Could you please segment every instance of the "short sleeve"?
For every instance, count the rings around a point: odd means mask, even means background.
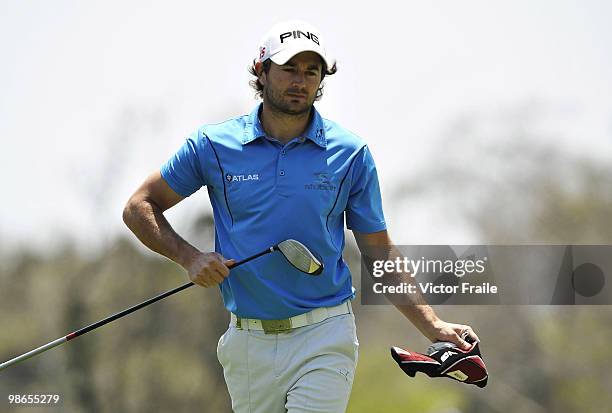
[[[352,183],[348,200],[346,212],[347,224],[347,228],[364,233],[370,233],[382,231],[386,229],[386,225],[382,205],[382,200],[376,168],[374,161],[366,145],[358,153],[353,166],[352,177]]]
[[[206,158],[205,153],[207,149],[207,142],[200,132],[195,132],[187,138],[185,142],[169,160],[161,166],[160,171],[161,175],[171,188],[181,196],[188,197],[203,186],[207,185],[205,166],[202,160]]]

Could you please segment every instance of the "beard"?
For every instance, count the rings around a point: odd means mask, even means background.
[[[290,96],[286,95],[287,91],[278,90],[268,85],[264,90],[265,99],[273,111],[284,114],[296,116],[303,115],[310,112],[315,100],[316,95],[312,97],[308,96],[304,99],[297,99]],[[303,93],[300,91],[289,91],[295,93]]]

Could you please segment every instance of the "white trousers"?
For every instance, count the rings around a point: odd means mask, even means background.
[[[354,314],[350,313],[329,318],[321,322],[292,330],[288,333],[266,334],[262,331],[242,330],[231,325],[218,341],[217,356],[223,368],[225,379],[232,402],[232,408],[235,413],[344,413],[349,399],[358,357],[358,341],[356,333]]]

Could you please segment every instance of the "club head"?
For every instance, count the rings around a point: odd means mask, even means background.
[[[280,251],[290,264],[300,271],[310,275],[319,275],[323,272],[324,266],[322,262],[314,256],[308,248],[298,241],[292,239],[288,239],[281,242],[273,248]]]

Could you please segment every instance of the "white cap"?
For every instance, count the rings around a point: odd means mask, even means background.
[[[307,51],[311,51],[320,55],[329,71],[334,66],[335,61],[329,57],[326,51],[322,37],[318,29],[307,23],[295,20],[291,20],[274,25],[263,38],[260,43],[258,56],[256,60],[262,62],[268,59],[279,65],[283,65],[294,56],[299,53]]]

